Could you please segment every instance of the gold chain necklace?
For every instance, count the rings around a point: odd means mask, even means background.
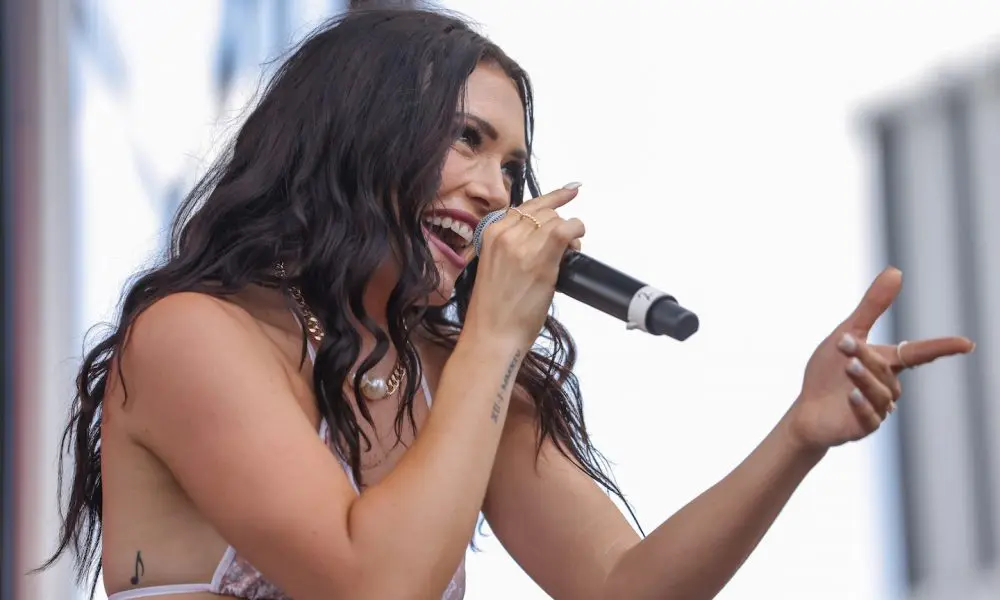
[[[384,379],[370,376],[366,373],[361,377],[360,388],[366,399],[374,401],[380,400],[395,394],[407,373],[400,356],[398,356],[388,378]],[[321,344],[325,334],[319,320],[309,307],[298,287],[293,285],[287,285],[289,292],[302,314],[305,321],[305,328],[308,335],[315,341],[317,345]],[[274,268],[276,275],[283,280],[287,277],[283,262],[277,262]],[[356,376],[356,371],[352,376],[352,381]]]

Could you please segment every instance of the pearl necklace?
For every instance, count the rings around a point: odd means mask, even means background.
[[[396,393],[404,378],[406,370],[399,356],[398,357],[388,378],[371,377],[368,373],[362,375],[359,388],[366,399],[375,401],[384,399]],[[318,319],[308,306],[300,290],[295,285],[288,285],[288,291],[304,316],[306,332],[319,346],[324,338],[324,332]],[[285,271],[283,263],[278,262],[275,266],[275,271],[281,279],[285,279]],[[355,371],[352,375],[352,380],[358,376]]]

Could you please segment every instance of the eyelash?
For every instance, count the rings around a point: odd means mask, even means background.
[[[474,151],[478,150],[481,146],[483,142],[483,135],[478,129],[471,125],[467,125],[462,128],[461,132],[458,136],[457,141],[463,143]],[[524,165],[517,161],[511,161],[502,166],[505,171],[505,176],[512,184],[521,180],[524,176]]]

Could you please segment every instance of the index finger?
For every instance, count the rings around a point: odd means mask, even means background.
[[[582,184],[578,182],[574,182],[566,185],[561,188],[548,193],[526,201],[521,204],[521,208],[532,212],[544,209],[557,209],[567,204],[577,196],[578,191]]]
[[[897,269],[890,267],[882,271],[872,283],[854,311],[845,323],[851,332],[863,337],[869,333],[878,319],[889,309],[900,292],[902,284],[902,273]]]
[[[881,346],[880,351],[886,358],[893,369],[897,371],[927,364],[944,357],[970,353],[975,348],[975,344],[967,338],[958,336],[952,336],[905,342],[900,347],[892,346]]]

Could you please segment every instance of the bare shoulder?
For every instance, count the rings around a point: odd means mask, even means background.
[[[141,421],[163,410],[172,411],[183,410],[203,418],[213,418],[213,413],[225,413],[234,408],[227,405],[238,397],[244,409],[260,409],[276,400],[291,397],[291,383],[284,365],[275,351],[275,347],[253,315],[237,304],[205,294],[182,292],[158,300],[142,312],[128,330],[118,363],[125,385],[124,390],[108,390],[115,396],[126,392],[127,419]],[[260,390],[268,392],[269,402],[254,407],[254,398],[261,398]]]
[[[252,350],[254,344],[248,349],[245,345],[247,341],[260,342],[253,329],[253,318],[249,313],[230,302],[205,294],[189,292],[181,292],[160,299],[144,310],[135,321],[128,332],[126,348],[129,363],[136,362],[138,366],[150,359],[157,361],[176,358],[177,349],[198,350],[191,345],[196,342],[210,344],[212,348],[226,347],[238,352]]]
[[[128,329],[116,366],[121,372],[124,388],[119,390],[114,377],[110,381],[109,396],[128,395],[122,398],[129,407],[127,414],[139,416],[148,408],[158,394],[150,394],[165,384],[169,387],[211,384],[211,380],[236,367],[268,370],[262,337],[254,331],[253,320],[248,313],[229,303],[205,294],[183,292],[171,295],[157,301],[142,312]],[[184,404],[187,400],[184,396],[170,400]]]
[[[356,495],[346,474],[321,438],[303,406],[315,401],[294,384],[288,365],[257,317],[234,303],[201,294],[179,293],[162,299],[145,310],[133,323],[119,360],[127,398],[117,391],[114,396],[125,435],[159,460],[195,508],[229,544],[279,584],[295,583],[291,574],[311,561],[342,561],[347,551],[346,514]],[[316,518],[325,514],[323,525],[330,538],[318,541]],[[327,516],[338,527],[327,527]]]

